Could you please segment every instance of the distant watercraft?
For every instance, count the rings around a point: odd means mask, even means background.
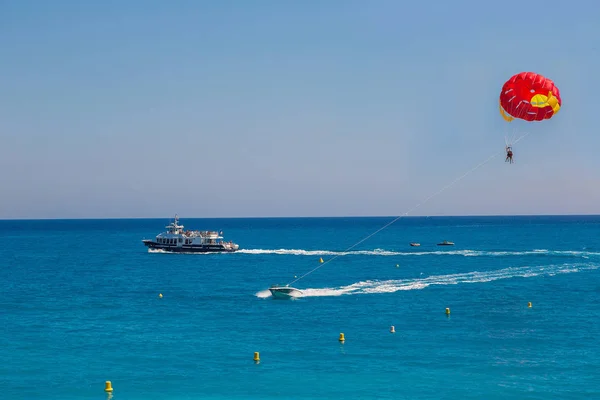
[[[410,246],[415,247],[421,246],[420,245],[420,243],[411,242],[410,245]]]
[[[274,285],[269,288],[269,290],[274,298],[284,299],[288,299],[302,296],[302,291],[287,285],[283,286],[278,285]]]
[[[455,244],[452,242],[444,240],[443,242],[436,244],[439,246],[452,246]]]
[[[209,252],[234,252],[239,249],[239,245],[232,242],[225,242],[220,232],[214,231],[183,231],[184,226],[178,224],[179,219],[175,214],[175,220],[166,227],[167,231],[162,233],[158,234],[154,240],[148,239],[143,240],[144,245],[152,249],[158,249],[170,252],[189,252],[193,253],[198,252],[204,253]]]

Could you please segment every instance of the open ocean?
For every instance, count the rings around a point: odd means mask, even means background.
[[[148,251],[140,241],[163,231],[170,219],[0,221],[0,268],[0,385],[4,399],[106,399],[105,381],[112,381],[114,400],[253,399],[600,399],[600,217],[411,217],[402,219],[329,263],[319,264],[320,257],[327,261],[394,218],[355,218],[185,219],[179,221],[188,229],[224,230],[224,237],[241,245],[236,254],[168,254]],[[307,295],[295,300],[273,300],[266,289],[273,283],[287,283],[319,266],[323,266],[294,284]],[[456,242],[454,247],[435,246],[442,239]],[[260,364],[253,362],[254,352],[260,352]],[[346,343],[338,342],[339,333],[345,333]],[[408,247],[413,241],[422,243],[420,247]]]

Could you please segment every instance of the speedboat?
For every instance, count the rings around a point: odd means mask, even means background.
[[[285,299],[289,299],[302,296],[302,291],[287,285],[283,286],[278,285],[274,285],[269,288],[269,290],[274,298]]]
[[[420,245],[420,243],[411,242],[410,245],[410,246],[415,247],[421,246]]]
[[[452,246],[455,244],[452,242],[444,240],[443,242],[436,244],[439,246]]]

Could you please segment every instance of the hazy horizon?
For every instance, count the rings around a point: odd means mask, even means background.
[[[398,218],[398,215],[357,215],[317,216],[236,216],[232,217],[216,216],[207,217],[205,216],[191,216],[183,217],[179,215],[180,222],[187,220],[210,219],[312,219],[310,218],[319,219],[370,218]],[[415,215],[403,216],[399,219],[412,218],[490,218],[515,217],[600,217],[600,214],[493,214],[485,215],[481,214],[475,215],[449,215],[442,214],[438,215]],[[173,220],[174,215],[170,216],[162,217],[153,216],[147,217],[115,217],[93,218],[6,218],[0,219],[0,221],[49,221],[72,220],[169,220]]]
[[[481,163],[490,161],[410,214],[414,216],[521,215],[600,215],[600,137],[597,133],[595,92],[600,90],[600,44],[600,3],[589,0],[539,3],[508,0],[501,4],[465,1],[430,3],[340,1],[287,3],[265,0],[253,2],[150,2],[134,0],[113,3],[18,1],[0,2],[0,40],[4,61],[0,66],[0,219],[66,219],[167,218],[177,212],[181,218],[400,216]],[[535,71],[554,81],[561,93],[563,107],[553,118],[539,123],[505,122],[498,113],[498,98],[503,82],[521,71]],[[531,133],[514,146],[515,164],[504,163],[505,136],[519,137]]]

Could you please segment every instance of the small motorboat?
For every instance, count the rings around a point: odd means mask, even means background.
[[[436,244],[439,246],[452,246],[455,244],[452,242],[444,240],[443,242]]]
[[[415,247],[419,247],[420,245],[420,243],[411,242],[410,245],[410,246]]]
[[[303,296],[302,295],[302,291],[287,285],[283,286],[277,285],[272,285],[269,289],[273,297],[277,299],[289,299]]]

